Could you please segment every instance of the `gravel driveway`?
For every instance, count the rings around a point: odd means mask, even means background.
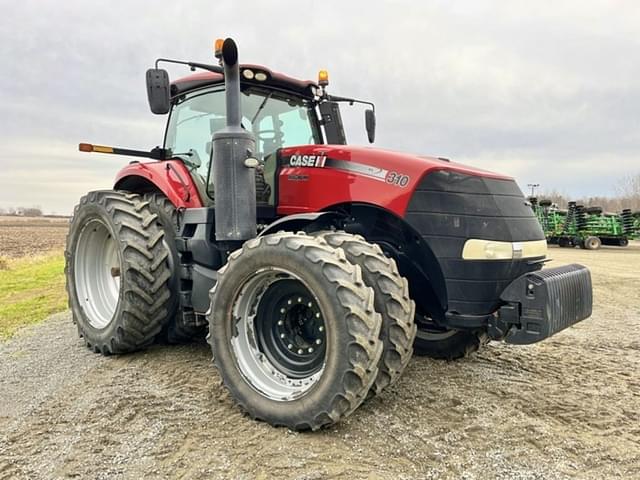
[[[552,248],[555,264],[581,262],[591,267],[596,291],[594,317],[540,344],[522,347],[493,343],[471,359],[451,363],[414,358],[400,382],[380,397],[369,401],[338,426],[316,433],[295,433],[249,420],[235,408],[210,361],[208,346],[156,347],[137,354],[105,358],[87,351],[78,338],[68,313],[57,315],[40,325],[26,329],[9,342],[0,343],[0,478],[286,478],[309,479],[340,478],[460,478],[559,479],[640,478],[640,245],[626,249],[606,249],[596,252]]]

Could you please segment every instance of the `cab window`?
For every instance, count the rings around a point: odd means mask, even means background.
[[[277,149],[289,146],[321,143],[314,119],[313,109],[303,99],[268,90],[245,89],[241,98],[242,106],[242,127],[254,134],[256,141],[256,156],[265,161],[264,180],[269,187],[270,194],[259,200],[274,204],[274,187],[276,163],[275,153]],[[196,182],[207,183],[207,191],[209,196],[213,197],[212,177],[209,167],[212,135],[226,125],[225,113],[226,109],[224,90],[219,87],[192,93],[185,96],[174,105],[167,128],[165,139],[165,148],[171,149],[174,155],[180,156],[190,168]]]

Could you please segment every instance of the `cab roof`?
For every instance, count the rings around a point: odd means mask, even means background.
[[[240,64],[240,76],[241,84],[250,85],[272,87],[289,91],[305,97],[313,98],[315,90],[318,86],[316,82],[309,80],[302,80],[294,78],[278,72],[275,72],[263,66],[251,64]],[[221,84],[224,80],[223,74],[205,71],[193,74],[173,81],[171,85],[171,95],[175,97],[189,91],[211,85]],[[267,79],[261,80],[257,80],[255,76],[262,77],[259,73],[264,73]],[[253,72],[253,75],[245,74],[245,71]]]

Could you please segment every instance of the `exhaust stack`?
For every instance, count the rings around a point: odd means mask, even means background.
[[[240,78],[237,45],[230,37],[223,42],[221,55],[224,70],[226,97],[226,127],[215,133],[212,139],[212,160],[215,206],[215,235],[217,241],[244,241],[257,236],[256,220],[256,193],[254,169],[245,164],[245,161],[253,156],[255,149],[255,137],[241,126]]]

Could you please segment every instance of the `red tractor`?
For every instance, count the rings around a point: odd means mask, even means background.
[[[328,94],[326,71],[317,82],[297,80],[260,66],[239,64],[236,44],[230,39],[216,43],[217,65],[161,59],[147,72],[148,99],[154,114],[169,114],[163,145],[148,152],[83,144],[80,150],[147,158],[152,161],[131,161],[117,176],[113,190],[89,192],[75,208],[66,249],[66,273],[70,305],[81,336],[91,350],[107,355],[136,351],[159,341],[178,342],[208,335],[217,369],[235,400],[251,417],[295,429],[315,429],[334,423],[354,411],[370,393],[377,394],[398,379],[413,353],[447,359],[460,358],[492,339],[517,344],[535,343],[591,315],[592,294],[589,270],[579,264],[544,270],[546,248],[544,233],[514,179],[436,158],[347,145],[339,103],[371,103]],[[158,62],[180,63],[202,71],[170,83],[167,72],[158,68]],[[365,111],[366,130],[371,143],[375,135],[374,108]]]

